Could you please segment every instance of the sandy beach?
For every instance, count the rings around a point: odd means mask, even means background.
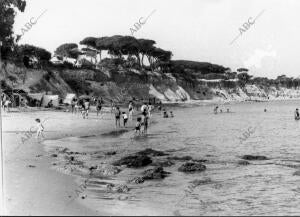
[[[60,173],[50,168],[51,164],[50,156],[44,151],[42,143],[36,139],[34,134],[28,139],[22,141],[22,138],[35,124],[34,120],[39,117],[44,123],[46,139],[56,139],[71,136],[85,136],[94,135],[114,129],[114,123],[111,114],[105,114],[103,118],[96,117],[95,113],[91,113],[89,120],[84,120],[79,116],[64,112],[52,111],[38,111],[34,112],[12,112],[3,114],[3,138],[4,160],[4,177],[5,215],[100,215],[105,213],[96,213],[76,203],[66,205],[70,199],[69,197],[78,187],[74,180],[74,178]]]

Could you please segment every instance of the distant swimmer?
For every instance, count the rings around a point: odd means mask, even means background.
[[[227,109],[227,113],[229,113],[230,112],[228,107]]]
[[[172,111],[170,111],[170,117],[173,118],[174,116]]]
[[[167,111],[164,111],[163,116],[163,118],[168,118],[168,116]]]
[[[295,120],[299,120],[300,118],[300,116],[298,108],[296,108],[295,115]]]
[[[264,112],[267,112],[267,109],[264,109]]]

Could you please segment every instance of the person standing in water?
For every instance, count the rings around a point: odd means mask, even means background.
[[[115,119],[116,129],[119,125],[120,128],[120,124],[121,112],[119,107],[116,107],[115,115]]]
[[[43,133],[44,129],[44,127],[41,122],[40,119],[36,119],[35,121],[37,122],[37,130],[36,139],[40,138],[40,136],[43,138],[45,138]]]
[[[126,113],[127,112],[122,112],[123,122],[124,127],[126,127],[127,121],[128,121],[128,117]]]
[[[84,105],[85,114],[84,112],[86,119],[88,119],[89,112],[90,104],[89,100],[85,100]]]
[[[138,117],[137,120],[137,122],[135,126],[135,134],[139,133],[138,134],[139,136],[141,133],[141,124],[142,126],[141,121],[141,117]]]
[[[173,112],[171,110],[170,112],[170,117],[173,118],[174,116]]]
[[[295,113],[295,120],[299,120],[300,118],[300,116],[298,108],[296,108]]]
[[[214,109],[214,113],[217,114],[218,112],[218,108],[220,107],[216,106]]]
[[[143,120],[142,124],[144,128],[143,129],[143,133],[144,135],[148,133],[147,132],[149,124],[149,117],[147,113],[145,114],[143,114]]]

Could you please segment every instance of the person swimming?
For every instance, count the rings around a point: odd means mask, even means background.
[[[170,111],[170,117],[173,118],[174,116],[172,111]]]
[[[169,117],[166,110],[165,112],[164,110],[163,117],[164,118],[168,118]]]

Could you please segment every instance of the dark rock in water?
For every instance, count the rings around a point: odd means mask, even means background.
[[[109,192],[116,193],[126,193],[130,190],[129,189],[126,185],[119,185],[109,184],[105,187],[107,187],[107,191]]]
[[[105,155],[111,156],[112,155],[116,155],[118,153],[115,151],[108,151],[110,152],[106,152]]]
[[[98,168],[97,166],[93,166],[89,167],[90,172],[91,171],[94,170]]]
[[[35,168],[37,166],[32,165],[28,165],[29,168]]]
[[[143,177],[134,177],[134,178],[128,181],[128,183],[132,183],[139,184],[143,183],[144,181]]]
[[[268,158],[264,156],[260,156],[256,155],[258,156],[252,155],[244,155],[242,158],[242,159],[247,160],[268,160]]]
[[[55,154],[52,154],[51,157],[57,157],[59,155]]]
[[[115,130],[107,133],[103,133],[102,136],[113,137],[117,137],[129,131],[128,129],[121,129],[119,130]]]
[[[202,163],[207,162],[209,160],[203,159],[193,159],[191,160],[195,162]]]
[[[209,178],[206,178],[202,180],[197,179],[192,181],[191,184],[193,184],[195,186],[203,185],[211,183],[213,181]]]
[[[156,161],[151,164],[152,166],[163,167],[167,167],[171,166],[175,164],[173,161],[167,159],[165,160],[160,160]]]
[[[240,160],[236,163],[238,163],[238,165],[249,165],[250,163],[248,161],[244,160]]]
[[[117,166],[126,165],[128,167],[130,167],[137,168],[146,166],[152,163],[152,162],[151,158],[145,155],[132,155],[134,156],[129,156],[122,158],[119,160],[113,163],[113,165]]]
[[[300,170],[299,170],[295,172],[292,174],[295,176],[300,176]]]
[[[187,161],[192,160],[192,157],[190,156],[176,157],[178,156],[174,156],[166,158],[170,160]]]
[[[143,172],[144,176],[142,177],[144,180],[161,179],[165,178],[168,174],[171,174],[168,172],[164,171],[162,167],[157,167],[153,169],[149,169]]]
[[[169,160],[185,161],[192,161],[200,163],[206,162],[209,160],[201,159],[194,159],[190,156],[186,156],[180,157],[176,156],[172,156],[167,158]]]
[[[206,170],[206,166],[200,163],[194,162],[189,162],[185,163],[178,168],[178,171],[185,172],[201,172]]]
[[[140,155],[155,156],[153,157],[158,156],[164,156],[168,155],[168,154],[161,151],[157,151],[152,149],[147,148],[149,149],[146,149],[142,151],[136,153],[136,154]]]
[[[68,148],[60,149],[59,148],[56,150],[59,150],[59,153],[66,153],[69,149]]]

